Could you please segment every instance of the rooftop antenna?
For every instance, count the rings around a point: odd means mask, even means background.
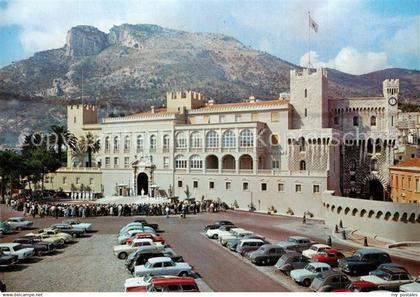
[[[316,32],[314,33],[318,33],[318,25],[312,18],[310,14],[310,11],[308,11],[308,49],[308,63],[307,68],[309,69],[313,67],[313,66],[311,63],[311,51],[310,40],[311,42],[310,35],[311,29],[312,29]]]

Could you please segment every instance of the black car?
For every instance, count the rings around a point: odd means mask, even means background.
[[[72,235],[74,237],[79,237],[85,235],[85,230],[81,229],[74,228],[72,225],[66,224],[55,224],[51,225],[51,228],[59,231],[65,233]]]
[[[159,229],[159,225],[154,223],[149,223],[144,219],[137,219],[132,222],[142,223],[145,227],[146,226],[153,228],[156,231],[160,230]]]
[[[140,265],[144,265],[150,258],[159,257],[169,257],[175,262],[182,262],[183,260],[182,256],[180,256],[176,254],[170,249],[167,249],[163,250],[147,250],[139,252],[133,257],[132,258],[128,258],[125,264],[127,269],[132,273],[133,273],[134,269],[134,267]]]
[[[40,256],[54,252],[56,249],[55,245],[52,243],[44,242],[39,240],[35,237],[27,236],[23,236],[25,237],[20,237],[15,239],[14,241],[15,243],[19,243],[25,248],[33,248],[34,250],[35,255]]]
[[[217,229],[221,226],[226,225],[235,225],[232,222],[224,220],[220,220],[222,221],[216,221],[215,223],[208,225],[205,226],[204,231],[207,231],[209,229]]]
[[[0,251],[0,266],[1,268],[5,268],[10,266],[13,265],[18,262],[18,256],[16,255],[7,255]]]
[[[354,252],[352,256],[341,259],[338,260],[338,266],[340,270],[346,273],[356,275],[365,275],[372,271],[377,269],[379,265],[386,263],[392,263],[391,259],[388,253],[376,248],[363,248]]]
[[[373,275],[380,276],[384,275],[387,273],[387,269],[393,268],[397,268],[402,270],[408,273],[407,269],[401,265],[400,264],[390,263],[387,263],[379,265],[377,269],[369,272],[369,275]]]

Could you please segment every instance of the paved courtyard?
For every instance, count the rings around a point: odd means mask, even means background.
[[[196,273],[213,291],[285,291],[296,290],[305,291],[304,287],[299,287],[272,267],[256,267],[239,256],[235,255],[203,236],[202,230],[205,225],[219,219],[229,219],[239,226],[265,236],[272,240],[281,240],[295,234],[303,234],[306,228],[302,226],[301,232],[292,231],[290,225],[299,225],[299,219],[287,217],[271,216],[238,212],[224,212],[222,213],[205,213],[197,215],[191,215],[184,219],[174,216],[170,218],[160,217],[147,217],[148,221],[159,224],[163,235],[169,244],[193,266]],[[7,285],[9,291],[122,291],[124,280],[131,276],[125,269],[123,261],[117,259],[112,253],[112,248],[116,243],[116,235],[121,227],[135,218],[133,217],[95,217],[82,220],[91,223],[96,232],[90,233],[88,237],[77,239],[78,242],[60,250],[57,254],[32,260],[31,263],[25,263],[12,270],[1,272],[1,278]],[[312,240],[324,241],[330,232],[320,224],[317,228],[318,221],[309,221],[309,227],[319,229],[318,233],[312,233]],[[393,257],[394,262],[400,263],[407,267],[412,274],[420,275],[420,262]],[[57,221],[53,218],[36,218],[33,225],[38,228],[46,227]],[[11,215],[19,215],[19,213],[12,214],[2,205],[2,220]],[[1,241],[12,241],[14,237],[26,233],[22,231],[13,235],[5,236]],[[353,248],[340,244],[335,246],[348,251]]]

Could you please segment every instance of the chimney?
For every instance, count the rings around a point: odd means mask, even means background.
[[[256,100],[255,96],[250,96],[249,99],[250,104],[251,103],[255,103],[256,101]]]
[[[154,114],[155,112],[155,106],[151,106],[151,113]]]

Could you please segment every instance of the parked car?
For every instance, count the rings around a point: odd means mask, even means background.
[[[400,286],[399,288],[400,292],[420,292],[420,277],[417,277],[414,281]]]
[[[352,283],[344,273],[332,270],[326,270],[316,275],[311,284],[310,289],[315,292],[330,292],[335,289],[343,289]]]
[[[193,277],[178,277],[164,278],[160,277],[158,278],[152,278],[151,284],[147,286],[147,292],[199,292],[199,289]]]
[[[316,254],[325,250],[326,249],[330,249],[331,247],[325,244],[313,244],[309,249],[305,250],[302,251],[302,255],[308,258],[308,259],[312,259],[312,256]]]
[[[5,268],[13,265],[18,262],[18,257],[17,255],[13,255],[9,254],[9,255],[3,253],[1,249],[0,250],[0,266],[1,268]]]
[[[152,246],[161,247],[162,250],[166,247],[160,243],[154,243],[152,239],[144,238],[141,239],[135,239],[130,245],[126,245],[128,244],[114,246],[113,251],[114,255],[118,257],[120,259],[125,259],[129,256],[128,255],[142,247],[147,246]]]
[[[280,242],[275,242],[275,244],[281,247],[286,250],[291,251],[300,252],[301,250],[300,246],[297,244],[293,242],[287,241],[278,241]]]
[[[290,271],[297,269],[301,269],[305,267],[309,262],[310,260],[297,252],[292,251],[288,251],[283,255],[281,256],[275,265],[275,267],[287,275],[290,275]]]
[[[74,228],[84,230],[85,232],[89,232],[92,231],[92,224],[90,223],[83,223],[77,220],[65,220],[64,219],[63,224],[67,224],[72,226]]]
[[[236,252],[242,255],[243,255],[247,252],[249,252],[257,249],[261,246],[265,244],[266,244],[266,242],[260,239],[242,239],[238,244],[236,250]]]
[[[15,229],[12,225],[5,221],[4,221],[0,223],[0,230],[2,234],[12,234],[15,230]]]
[[[6,292],[7,291],[6,284],[2,282],[4,281],[0,280],[0,292]]]
[[[144,226],[145,227],[137,227],[133,229],[130,228],[130,229],[123,233],[121,233],[119,234],[117,239],[119,244],[125,244],[129,238],[133,238],[137,235],[135,234],[144,233],[148,233],[155,234],[155,232],[152,228]]]
[[[313,280],[317,274],[327,270],[331,270],[331,266],[325,263],[309,263],[303,269],[299,269],[293,270],[290,272],[290,276],[295,282],[304,286],[309,287]]]
[[[148,274],[153,275],[173,275],[186,276],[190,275],[192,271],[192,267],[188,263],[182,262],[174,262],[171,258],[167,257],[157,257],[155,258],[151,258],[147,261],[145,265],[135,266],[134,272],[134,276],[138,277],[143,276]]]
[[[70,234],[64,233],[54,229],[41,229],[36,232],[38,233],[29,233],[24,236],[32,236],[37,237],[42,241],[53,243],[57,246],[55,247],[60,247],[64,245],[66,243],[72,242],[73,238]]]
[[[147,288],[147,285],[151,284],[152,279],[158,277],[173,277],[171,276],[156,276],[146,275],[142,277],[135,277],[126,279],[124,285],[124,291],[127,292],[145,292],[147,291],[146,286]]]
[[[367,281],[371,282],[377,285],[378,289],[383,290],[398,291],[400,286],[406,284],[413,282],[414,278],[408,273],[404,270],[399,268],[388,268],[384,270],[385,274],[377,275],[370,275],[362,276],[359,280]]]
[[[125,264],[127,268],[131,272],[133,272],[136,265],[133,264],[140,255],[144,253],[148,253],[153,251],[162,252],[164,257],[169,257],[175,262],[183,262],[183,260],[182,256],[178,255],[173,249],[169,247],[165,247],[163,250],[159,247],[153,245],[151,246],[144,246],[135,251],[128,256],[125,262]]]
[[[149,223],[144,219],[137,219],[133,221],[133,222],[137,223],[141,223],[145,226],[146,226],[150,227],[156,231],[160,230],[159,229],[159,225],[155,223]]]
[[[312,256],[312,261],[317,262],[321,262],[329,264],[331,266],[337,266],[338,260],[341,259],[345,258],[344,254],[339,251],[335,249],[325,249],[324,251],[316,253],[316,254]]]
[[[34,256],[34,249],[32,248],[24,248],[21,244],[17,243],[1,243],[0,245],[0,249],[4,254],[9,255],[16,255],[20,261],[31,257]]]
[[[303,236],[289,236],[287,240],[289,242],[291,242],[297,245],[298,247],[299,252],[303,252],[301,251],[311,248],[309,247],[315,243],[308,238]]]
[[[207,237],[213,239],[218,239],[219,236],[223,234],[227,234],[227,235],[231,234],[230,231],[235,228],[238,228],[233,225],[223,225],[216,229],[208,229],[206,232]]]
[[[233,251],[236,251],[237,246],[243,238],[244,239],[260,239],[268,243],[265,239],[264,237],[257,235],[253,234],[251,235],[247,235],[241,238],[237,238],[231,239],[227,241],[226,247]]]
[[[386,263],[391,263],[391,259],[388,253],[376,248],[363,248],[354,252],[352,256],[348,257],[338,260],[338,266],[340,270],[346,273],[351,274],[358,275],[362,274],[366,275],[371,271],[377,269],[379,265]]]
[[[335,289],[331,291],[333,292],[368,292],[375,291],[377,290],[377,286],[373,283],[372,282],[364,281],[356,280],[358,281],[354,281],[347,286],[346,288],[340,289]]]
[[[140,265],[144,265],[148,260],[148,259],[156,257],[167,257],[171,258],[174,262],[183,262],[183,257],[178,255],[174,252],[169,250],[164,249],[166,250],[146,250],[142,251],[139,253],[129,261],[126,261],[126,266],[128,270],[132,273],[133,273],[134,269],[134,267]]]
[[[399,264],[391,263],[387,263],[379,265],[377,269],[369,272],[369,275],[375,275],[379,276],[387,273],[386,270],[386,269],[391,268],[398,268],[403,270],[407,272],[408,274],[408,272],[406,269],[406,268]]]
[[[250,231],[240,228],[233,228],[230,232],[230,234],[223,234],[218,237],[219,241],[219,242],[222,246],[226,246],[228,241],[232,239],[239,238],[243,238],[248,235],[252,235],[253,233],[254,232]]]
[[[85,231],[81,229],[75,228],[71,225],[65,224],[55,224],[51,225],[51,228],[59,231],[60,232],[66,233],[72,236],[73,237],[78,237],[82,236],[86,233]]]
[[[261,246],[256,250],[251,252],[248,252],[247,257],[251,262],[257,265],[273,265],[277,262],[280,257],[286,253],[286,250],[279,246],[274,244],[265,244]]]
[[[17,243],[21,244],[23,248],[33,248],[34,250],[35,255],[40,256],[53,253],[56,249],[55,245],[52,243],[44,242],[35,237],[25,236],[24,237],[20,237],[15,239],[14,242]]]
[[[131,230],[149,230],[148,233],[152,233],[156,234],[156,230],[141,223],[130,223],[120,229],[119,233],[120,235],[126,233]]]
[[[209,229],[218,229],[220,226],[225,225],[235,225],[232,222],[224,220],[220,220],[222,221],[216,221],[215,223],[208,225],[205,226],[204,231],[207,231]]]
[[[130,244],[134,239],[147,238],[154,240],[152,241],[154,242],[158,242],[162,244],[166,243],[165,242],[165,240],[162,236],[151,233],[147,233],[141,232],[143,233],[136,233],[132,238],[128,238],[126,242],[126,244]]]
[[[12,217],[7,220],[7,221],[14,229],[19,230],[31,228],[33,226],[33,222],[31,221],[26,220],[24,217]]]

